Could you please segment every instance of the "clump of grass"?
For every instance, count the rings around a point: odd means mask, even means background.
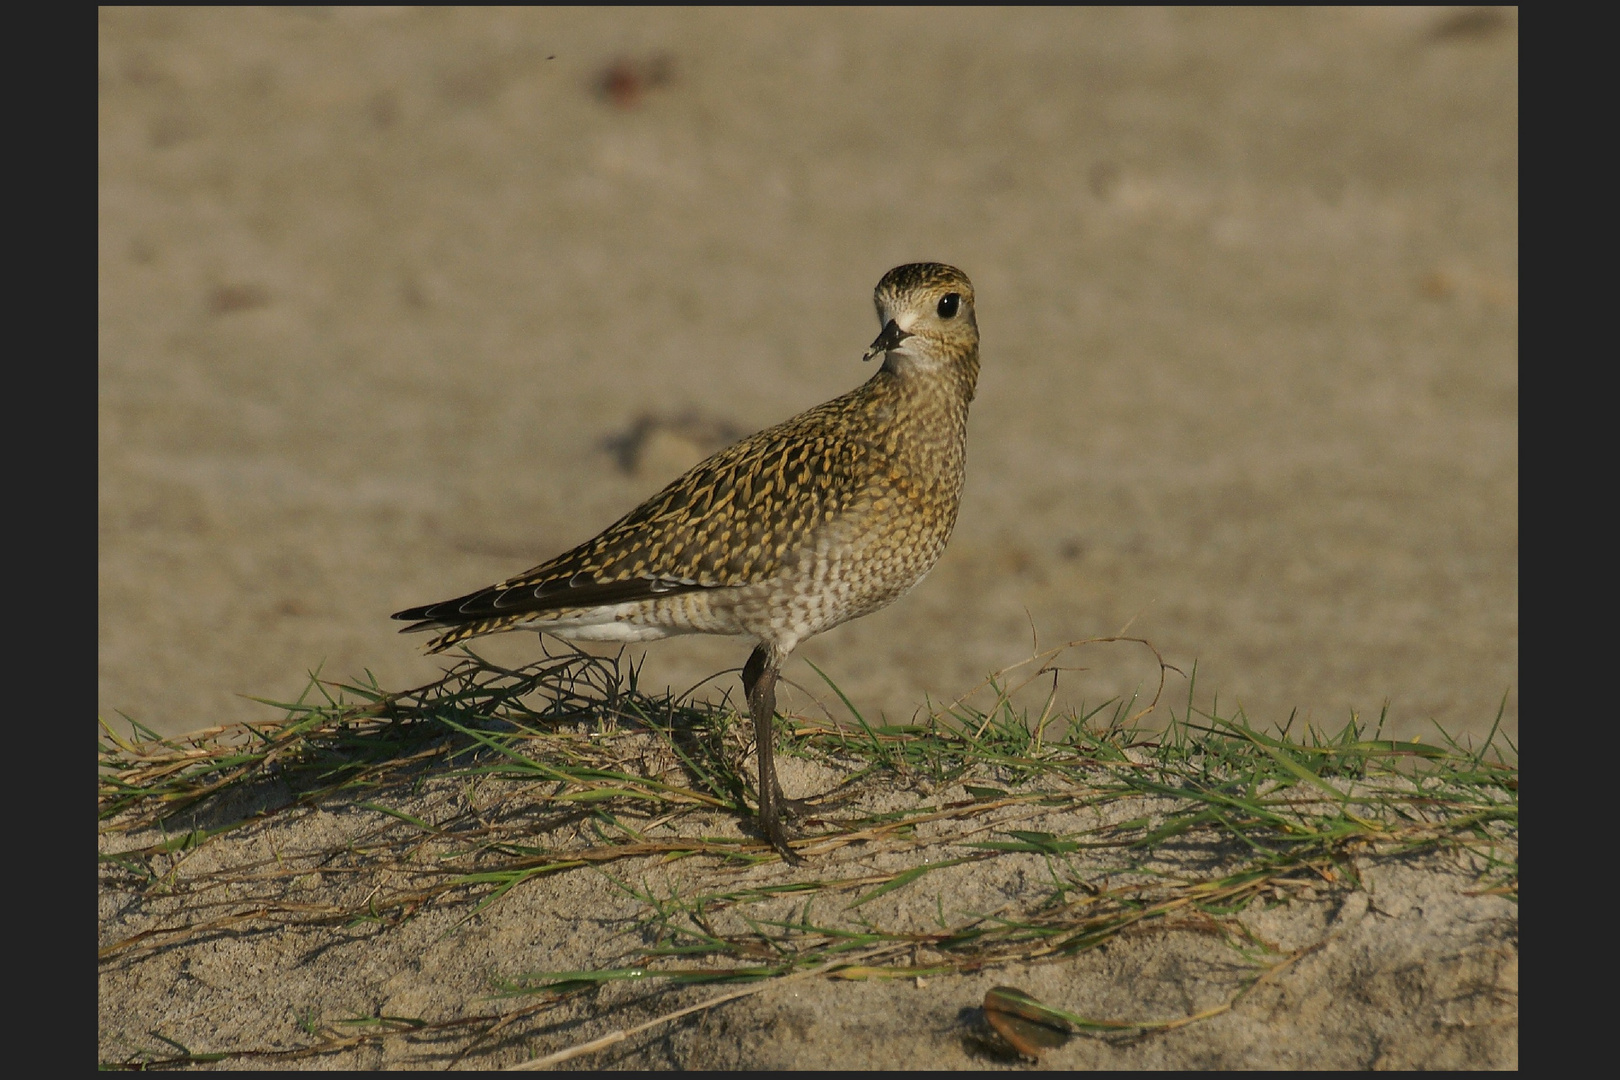
[[[989,706],[952,703],[908,724],[871,723],[839,692],[855,724],[787,717],[780,745],[836,768],[851,792],[873,776],[933,791],[902,808],[826,812],[796,847],[812,860],[805,873],[678,890],[634,880],[653,861],[700,858],[730,868],[780,862],[764,840],[704,831],[714,814],[748,817],[754,797],[745,766],[749,731],[730,704],[646,693],[624,661],[568,650],[514,671],[468,654],[439,680],[406,692],[386,692],[372,679],[345,685],[318,680],[273,723],[231,725],[168,740],[134,724],[127,739],[103,723],[99,809],[103,834],[159,829],[162,838],[102,856],[104,871],[147,890],[186,894],[185,917],[103,947],[102,957],[130,957],[226,928],[244,933],[292,924],[372,925],[381,933],[433,905],[455,904],[467,919],[533,878],[590,865],[611,876],[642,910],[640,954],[602,970],[534,973],[502,982],[498,994],[529,1001],[515,1012],[367,1032],[331,1029],[297,1054],[330,1052],[398,1031],[472,1038],[462,1051],[561,999],[627,979],[673,985],[760,982],[815,973],[844,978],[909,978],[1070,956],[1139,926],[1188,925],[1225,935],[1263,972],[1295,958],[1272,955],[1233,917],[1251,903],[1358,882],[1357,860],[1374,855],[1451,850],[1472,856],[1486,890],[1517,899],[1517,750],[1494,729],[1482,746],[1390,740],[1353,718],[1340,731],[1260,731],[1243,716],[1186,706],[1160,729],[1141,726],[1158,697],[1140,710],[1133,699],[1054,716],[1058,648],[1041,655],[1024,683],[1053,674],[1053,689],[1037,713],[1014,705],[1019,687],[1006,675],[988,682]],[[373,815],[367,832],[331,849],[183,874],[187,856],[219,835],[301,805],[336,800]],[[878,901],[953,867],[1037,856],[1050,878],[1044,894],[991,912],[948,912],[940,901],[932,926],[877,917]],[[817,875],[818,859],[856,845],[895,869]],[[1192,843],[1222,852],[1205,872],[1166,867],[1158,857],[1169,845]],[[467,796],[433,816],[407,809],[428,782],[459,783]],[[353,873],[355,888],[317,899],[301,883],[316,871]],[[1093,822],[1080,829],[1038,828],[1079,816]]]

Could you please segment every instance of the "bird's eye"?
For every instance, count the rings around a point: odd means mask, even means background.
[[[961,299],[960,294],[952,292],[941,298],[936,308],[940,318],[949,319],[957,315]]]

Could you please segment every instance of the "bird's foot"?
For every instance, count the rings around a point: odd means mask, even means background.
[[[791,822],[809,818],[818,809],[807,799],[790,799],[778,793],[776,800],[780,815]]]
[[[792,799],[785,797],[779,787],[776,792],[776,801],[782,815],[790,820],[804,820],[822,813],[839,808],[855,798],[854,792],[847,792],[834,798],[837,787],[821,794],[801,799]]]
[[[851,792],[837,798],[830,798],[831,792],[805,799],[791,799],[782,794],[779,787],[775,792],[771,807],[762,808],[759,822],[762,833],[786,861],[794,865],[803,865],[806,860],[791,849],[788,842],[789,833],[783,822],[804,821],[847,802],[854,796]]]
[[[771,845],[782,857],[785,862],[795,866],[804,864],[804,858],[793,851],[789,844],[787,834],[780,817],[775,814],[766,815],[762,814],[759,822],[760,828]]]

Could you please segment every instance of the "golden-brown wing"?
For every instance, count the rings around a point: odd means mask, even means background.
[[[441,627],[465,627],[453,640],[508,627],[532,614],[652,599],[682,592],[737,586],[770,578],[788,556],[857,501],[870,468],[862,464],[875,448],[846,422],[870,384],[715,453],[588,541],[516,577],[455,599],[400,611],[392,617],[416,622],[402,632]]]

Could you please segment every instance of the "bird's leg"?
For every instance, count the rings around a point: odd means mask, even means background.
[[[791,863],[803,862],[788,846],[781,818],[786,803],[776,776],[773,754],[773,720],[775,709],[775,685],[778,673],[778,660],[773,649],[767,643],[761,643],[753,651],[743,669],[742,678],[755,728],[759,773],[758,794],[760,827],[772,845]]]

